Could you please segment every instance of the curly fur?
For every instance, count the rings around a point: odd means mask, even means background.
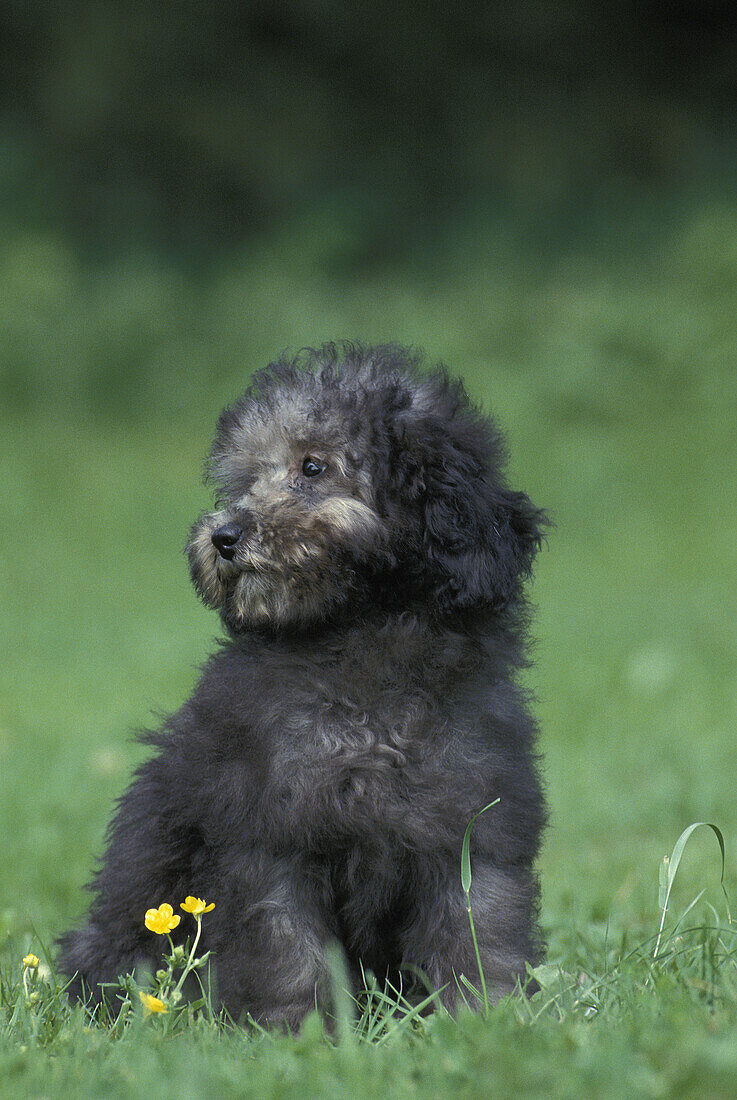
[[[196,522],[188,546],[193,583],[206,604],[219,609],[229,637],[207,664],[191,699],[149,739],[155,749],[119,802],[86,925],[63,936],[60,965],[78,993],[143,964],[155,967],[161,942],[142,925],[145,909],[193,894],[217,903],[203,925],[203,949],[212,949],[219,997],[232,1014],[294,1027],[317,1001],[326,1004],[325,947],[337,940],[355,975],[361,962],[382,978],[403,972],[405,989],[419,970],[452,1008],[460,975],[477,973],[459,872],[461,840],[470,817],[497,796],[501,801],[474,826],[472,908],[487,984],[494,1000],[507,993],[541,953],[534,866],[545,815],[534,750],[535,725],[514,677],[524,661],[525,611],[523,587],[541,540],[544,515],[505,483],[503,444],[492,421],[471,406],[461,385],[440,367],[424,373],[418,356],[397,347],[329,346],[289,361],[283,358],[256,374],[244,396],[221,414],[208,469],[219,508]],[[225,524],[238,531],[238,543],[224,555],[212,541]],[[306,455],[323,470],[317,477],[304,474]]]

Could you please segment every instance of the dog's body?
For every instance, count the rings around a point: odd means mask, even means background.
[[[87,926],[62,940],[61,968],[89,989],[145,962],[155,967],[162,941],[143,927],[144,910],[193,894],[216,903],[203,925],[203,949],[213,949],[219,997],[232,1013],[295,1026],[325,993],[325,946],[336,940],[356,975],[360,963],[382,977],[420,972],[451,1006],[458,996],[457,978],[478,973],[460,877],[461,841],[470,817],[498,797],[499,803],[478,819],[473,830],[471,904],[487,985],[494,1000],[510,990],[540,953],[534,864],[545,814],[533,755],[535,729],[513,677],[523,660],[524,606],[521,584],[529,572],[544,518],[523,494],[509,491],[502,480],[500,443],[492,424],[470,407],[461,388],[439,371],[424,376],[400,348],[321,350],[299,367],[281,361],[257,375],[243,399],[222,414],[210,468],[224,507],[194,524],[189,555],[195,585],[206,602],[220,609],[231,637],[209,662],[191,699],[151,740],[158,748],[120,801]]]

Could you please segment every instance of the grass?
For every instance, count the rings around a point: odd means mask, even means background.
[[[115,270],[84,271],[58,239],[10,239],[0,255],[1,339],[0,482],[4,528],[0,582],[1,625],[0,800],[0,1072],[3,1096],[131,1096],[156,1087],[188,1096],[382,1095],[733,1096],[737,1088],[737,949],[721,890],[718,846],[708,829],[695,830],[679,860],[660,946],[659,867],[691,822],[714,822],[726,846],[726,890],[734,898],[737,824],[733,779],[737,771],[737,542],[736,479],[737,221],[728,209],[701,204],[648,236],[648,247],[637,250],[637,224],[628,224],[629,247],[616,256],[593,238],[574,253],[541,259],[497,239],[486,225],[455,235],[437,268],[350,278],[335,273],[340,226],[256,244],[242,260],[200,281],[142,257]],[[249,369],[283,346],[313,343],[337,335],[419,342],[463,375],[473,396],[497,411],[511,442],[513,479],[553,513],[557,526],[536,570],[536,661],[526,680],[537,695],[552,821],[541,865],[549,956],[541,993],[456,1022],[442,1017],[400,1026],[401,1010],[381,1030],[375,1012],[337,1042],[326,1041],[316,1020],[296,1039],[245,1033],[198,1020],[166,1037],[157,1019],[135,1014],[119,1035],[67,1007],[49,975],[27,1007],[20,962],[29,950],[53,964],[45,949],[84,909],[83,893],[113,802],[142,753],[129,732],[181,703],[218,627],[190,592],[181,551],[189,521],[208,501],[198,477],[216,412],[241,387]],[[706,892],[674,932],[674,924],[703,888]]]
[[[451,1095],[594,1096],[733,1096],[737,1057],[733,1038],[737,1004],[736,933],[714,921],[683,928],[667,937],[657,961],[652,958],[652,941],[631,951],[593,936],[578,939],[576,973],[550,963],[538,973],[544,988],[530,999],[512,997],[487,1015],[463,1013],[457,1021],[442,1014],[414,1023],[400,1013],[378,1015],[385,1006],[377,998],[336,1030],[339,1038],[327,1039],[318,1016],[309,1017],[298,1037],[246,1031],[201,1015],[178,1030],[166,1030],[167,1017],[148,1016],[132,1008],[123,1026],[92,1024],[79,1009],[68,1009],[49,977],[32,980],[28,1001],[19,985],[4,977],[0,986],[6,1020],[0,1025],[0,1061],[4,1096],[55,1095],[73,1088],[75,1095],[129,1096],[159,1084],[184,1097],[197,1097],[209,1089],[219,1096],[435,1096],[447,1090]]]

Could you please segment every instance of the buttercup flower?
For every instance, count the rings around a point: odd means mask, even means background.
[[[148,930],[160,935],[166,934],[176,928],[181,919],[179,915],[174,915],[172,906],[168,903],[163,903],[156,909],[150,909],[146,911],[145,918],[145,925]]]
[[[184,902],[180,904],[180,908],[196,917],[200,917],[201,915],[214,909],[215,903],[206,904],[205,900],[196,898],[188,895]]]
[[[36,970],[39,966],[39,961],[38,957],[31,953],[24,957],[22,961],[23,963],[24,969],[32,969]]]
[[[162,1000],[150,994],[139,990],[139,996],[144,1006],[148,1013],[167,1013],[168,1009]]]

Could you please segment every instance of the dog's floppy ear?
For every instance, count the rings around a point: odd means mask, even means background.
[[[546,517],[524,493],[509,490],[499,473],[502,445],[489,423],[480,419],[474,422],[459,420],[447,424],[436,423],[433,430],[423,432],[424,467],[422,481],[423,553],[427,580],[433,589],[436,603],[443,612],[485,604],[501,609],[519,596],[523,581],[530,573],[534,557],[541,544]]]

